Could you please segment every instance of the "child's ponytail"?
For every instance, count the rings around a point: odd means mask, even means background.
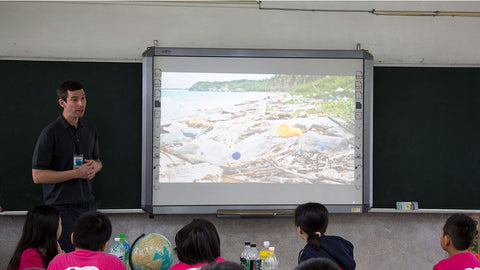
[[[316,250],[318,250],[320,249],[320,245],[322,233],[318,232],[316,232],[314,233],[309,235],[307,239],[307,241],[308,245],[309,245]]]

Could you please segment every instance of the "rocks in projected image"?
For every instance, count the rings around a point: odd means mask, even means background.
[[[197,164],[187,164],[169,168],[163,167],[160,170],[160,176],[161,182],[184,183],[204,182],[208,183],[217,182],[222,182],[223,171],[220,167],[216,166],[206,163],[201,163]]]

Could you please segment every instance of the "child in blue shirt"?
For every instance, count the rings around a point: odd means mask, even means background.
[[[328,211],[323,204],[310,202],[298,206],[295,211],[295,223],[299,236],[307,242],[304,248],[300,251],[298,259],[298,264],[311,258],[325,258],[329,259],[345,270],[354,270],[356,266],[353,254],[353,244],[341,237],[337,236],[325,235],[328,224]]]

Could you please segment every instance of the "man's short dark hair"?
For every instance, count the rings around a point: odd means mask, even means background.
[[[104,214],[97,211],[90,211],[85,213],[84,213],[76,220],[73,232],[73,243],[76,248],[79,248],[94,251],[100,251],[105,243],[107,243],[111,236],[112,230],[111,222],[108,217]]]
[[[74,91],[82,89],[84,89],[83,85],[78,82],[74,81],[65,81],[58,87],[56,91],[57,97],[59,99],[63,99],[61,100],[67,101],[68,95],[68,91]]]
[[[443,228],[444,235],[449,235],[454,247],[458,250],[465,250],[470,247],[477,232],[477,222],[470,217],[464,214],[454,214],[447,219],[445,224]]]
[[[216,258],[220,257],[220,239],[217,231],[215,227],[211,222],[204,219],[194,219],[192,222],[186,225],[179,231],[177,233],[175,237],[176,249],[175,247],[178,259],[182,262],[193,265],[202,262],[213,263]]]

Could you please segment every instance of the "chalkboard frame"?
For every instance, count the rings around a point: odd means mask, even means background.
[[[368,51],[362,50],[295,50],[221,49],[175,48],[166,48],[150,47],[143,55],[143,104],[142,137],[142,209],[152,214],[210,214],[225,210],[263,210],[274,211],[278,209],[294,209],[296,205],[284,205],[280,204],[270,205],[252,205],[247,202],[243,205],[198,205],[162,206],[154,205],[153,164],[153,126],[154,104],[154,56],[197,57],[213,57],[276,58],[309,58],[332,59],[363,59],[363,89],[364,93],[362,97],[363,106],[361,110],[363,119],[363,129],[362,148],[360,154],[362,160],[360,164],[363,168],[362,191],[362,203],[358,205],[327,205],[330,212],[345,213],[360,213],[368,211],[371,207],[373,199],[372,182],[372,165],[373,161],[372,150],[372,127],[373,105],[372,101],[373,91],[373,57]]]

